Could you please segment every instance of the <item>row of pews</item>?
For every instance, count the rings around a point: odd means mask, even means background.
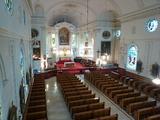
[[[145,92],[149,92],[151,88],[151,84],[144,82],[146,81],[141,81],[129,78],[124,76],[122,77],[118,76],[118,74],[113,72],[112,71],[110,75],[104,75],[104,74],[97,71],[93,71],[95,72],[86,73],[84,74],[84,78],[94,85],[96,87],[117,104],[135,118],[135,120],[160,120],[160,106],[157,105],[157,101],[154,99],[150,99],[148,95],[144,94],[142,94],[143,88]]]
[[[95,93],[94,95],[91,90],[88,89],[76,76],[62,73],[64,74],[58,75],[57,74],[57,79],[63,95],[67,106],[72,118],[75,120],[118,120],[118,116],[117,114],[111,115],[110,112],[111,111],[110,107],[106,108],[105,109],[105,104],[104,102],[100,102],[100,99],[95,97]]]
[[[46,98],[45,87],[45,83],[44,79],[41,79],[43,78],[37,75],[36,77],[35,75],[35,79],[31,89],[31,94],[30,92],[28,103],[24,117],[24,120],[48,120],[47,115],[47,111]]]
[[[82,58],[80,62],[83,66],[88,67],[96,67],[96,65],[95,61],[87,59]]]

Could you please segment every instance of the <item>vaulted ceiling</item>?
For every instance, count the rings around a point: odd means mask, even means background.
[[[49,25],[53,25],[61,21],[66,21],[71,23],[77,26],[85,25],[87,22],[87,0],[32,0],[33,12],[33,13],[37,13],[36,12],[36,8],[39,7],[42,9],[37,9],[38,10],[43,12],[45,17],[46,17],[48,26]],[[120,17],[133,12],[142,10],[148,7],[154,6],[155,5],[160,4],[160,0],[88,0],[88,23],[93,22],[97,20],[111,20],[117,17]]]

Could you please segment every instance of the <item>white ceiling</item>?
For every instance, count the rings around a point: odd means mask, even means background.
[[[38,6],[42,6],[40,7],[43,8],[44,12],[44,16],[46,17],[48,26],[49,25],[52,25],[59,21],[66,21],[70,22],[75,25],[78,26],[82,25],[87,24],[87,0],[32,0],[33,12],[34,13],[36,12],[35,8]],[[146,7],[152,6],[158,4],[160,4],[160,0],[89,0],[88,7],[89,14],[88,15],[88,23],[92,22],[96,20],[111,20],[112,18],[122,16],[130,13],[136,11],[138,11]],[[111,16],[111,13],[114,13],[114,16]]]

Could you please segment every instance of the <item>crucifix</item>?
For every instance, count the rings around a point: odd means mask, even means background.
[[[97,58],[99,58],[101,50],[100,52],[99,48],[96,52],[97,52]]]

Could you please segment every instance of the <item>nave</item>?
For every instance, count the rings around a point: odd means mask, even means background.
[[[64,99],[61,92],[58,84],[57,83],[56,77],[52,77],[52,78],[46,80],[46,90],[47,108],[48,120],[72,120],[70,116],[70,114],[68,110],[64,101]],[[108,98],[101,92],[95,87],[90,83],[88,82],[84,79],[84,75],[77,75],[77,77],[81,79],[81,80],[92,92],[96,94],[96,97],[100,98],[101,103],[102,102],[105,102],[105,108],[110,107],[111,107],[111,114],[118,114],[118,120],[135,120],[123,110],[121,108]]]

